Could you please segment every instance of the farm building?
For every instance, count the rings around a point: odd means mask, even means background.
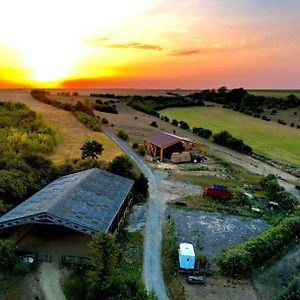
[[[59,233],[70,234],[80,233],[84,240],[89,240],[88,236],[96,233],[102,231],[114,233],[118,228],[120,223],[126,214],[129,206],[132,200],[132,193],[133,181],[99,169],[96,168],[61,177],[48,185],[37,193],[4,215],[0,219],[0,232],[13,231],[17,240],[23,239],[31,232],[40,232],[41,228],[45,228],[44,234],[56,227],[54,235]],[[63,242],[66,236],[60,236]]]
[[[197,143],[186,138],[164,132],[158,132],[151,136],[144,139],[144,146],[147,152],[147,154],[152,156],[156,159],[158,157],[161,161],[165,158],[170,159],[172,154],[186,152],[190,151],[197,152],[203,156],[204,156],[205,146],[202,144]]]

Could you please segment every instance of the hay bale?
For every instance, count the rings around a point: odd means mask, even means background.
[[[190,152],[184,151],[186,152],[182,152],[181,155],[181,161],[184,162],[190,162],[191,160],[191,156]]]
[[[175,153],[172,153],[171,158],[171,162],[174,163],[180,163],[181,161],[181,154],[177,152],[173,152]]]

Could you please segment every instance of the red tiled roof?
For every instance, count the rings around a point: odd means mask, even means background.
[[[149,137],[145,138],[145,142],[146,141],[161,148],[162,147],[180,142],[185,139],[177,136],[173,135],[163,132],[158,132]]]

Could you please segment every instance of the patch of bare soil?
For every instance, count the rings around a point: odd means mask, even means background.
[[[261,299],[268,300],[275,299],[281,289],[286,285],[288,281],[293,279],[295,277],[300,277],[300,245],[298,245],[290,251],[277,261],[269,267],[265,269],[262,269],[253,276],[253,282],[256,290]]]
[[[5,293],[0,295],[0,299],[3,300],[26,300],[30,299],[37,300],[44,300],[45,296],[42,290],[40,284],[39,273],[37,270],[36,272],[32,272],[22,277],[18,278],[13,286]]]
[[[192,300],[192,299],[211,300],[257,300],[256,292],[252,286],[248,281],[235,280],[218,277],[209,277],[204,285],[193,285],[186,283],[185,276],[181,276],[181,281],[186,298]]]

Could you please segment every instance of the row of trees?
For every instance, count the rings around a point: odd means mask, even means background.
[[[230,148],[239,152],[243,153],[247,155],[252,155],[253,150],[252,149],[252,148],[244,143],[242,139],[238,139],[232,136],[229,132],[225,131],[223,131],[219,133],[213,135],[213,141],[217,144]]]
[[[31,93],[32,97],[39,101],[44,103],[67,111],[71,111],[76,118],[82,123],[86,126],[94,131],[101,132],[101,119],[96,117],[92,105],[87,101],[84,103],[80,101],[77,101],[76,104],[72,104],[58,101],[48,97],[48,92],[44,90],[32,90]]]
[[[200,92],[194,93],[187,96],[193,98],[201,100],[213,102],[223,104],[229,107],[237,109],[246,108],[251,111],[255,111],[259,108],[266,106],[269,108],[281,108],[279,109],[291,108],[300,106],[300,99],[294,95],[290,95],[285,98],[274,97],[258,96],[250,94],[244,89],[240,88],[229,90],[225,87],[221,87],[217,90],[213,89],[211,90],[207,89]]]

